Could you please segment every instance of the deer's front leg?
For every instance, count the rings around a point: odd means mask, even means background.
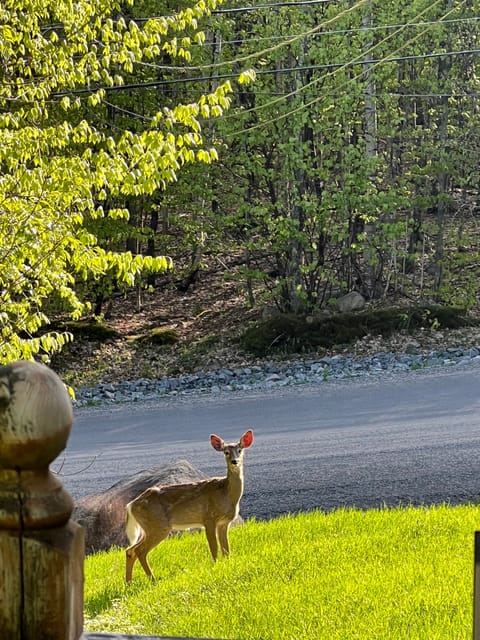
[[[205,530],[207,539],[212,557],[215,562],[217,560],[218,550],[218,545],[216,533],[216,524],[213,522],[206,522],[205,525]]]
[[[217,529],[219,542],[221,550],[224,556],[228,556],[230,552],[229,546],[228,533],[229,527],[229,523],[223,524],[218,525]]]

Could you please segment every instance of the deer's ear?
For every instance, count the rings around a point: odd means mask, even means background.
[[[218,451],[223,451],[224,447],[224,441],[218,436],[214,434],[211,434],[210,438],[211,444],[214,449]]]
[[[247,448],[251,446],[253,442],[254,439],[252,430],[247,430],[242,436],[240,440],[240,444],[243,448]]]

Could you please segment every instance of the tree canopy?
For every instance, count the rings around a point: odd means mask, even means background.
[[[230,81],[219,84],[210,92],[198,95],[196,100],[159,108],[138,126],[117,130],[98,115],[108,102],[108,93],[123,85],[125,75],[133,73],[135,66],[163,55],[169,60],[189,59],[191,45],[205,40],[197,22],[217,6],[216,0],[203,0],[172,15],[136,21],[125,16],[125,4],[108,0],[7,0],[0,6],[0,285],[0,361],[50,353],[61,347],[70,335],[48,331],[50,304],[78,317],[85,310],[85,302],[77,291],[77,282],[94,280],[108,274],[117,281],[132,284],[140,273],[169,269],[171,262],[166,256],[141,256],[100,246],[92,222],[107,219],[128,219],[129,212],[124,199],[161,190],[175,180],[183,165],[195,162],[209,163],[217,157],[216,150],[203,144],[200,120],[220,116],[229,105]]]

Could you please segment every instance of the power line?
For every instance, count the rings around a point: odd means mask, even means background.
[[[68,93],[54,94],[55,98],[73,94],[91,93],[100,89],[104,89],[108,92],[131,90],[149,88],[154,88],[179,84],[185,84],[211,81],[213,76],[197,76],[199,77],[177,78],[170,80],[158,80],[140,83],[134,83],[117,86],[108,87],[101,87],[94,89],[88,88],[75,90]],[[344,62],[323,64],[319,65],[309,65],[270,70],[260,70],[256,71],[256,75],[263,76],[319,70],[346,69],[364,65],[363,59]],[[369,62],[378,66],[385,63],[414,60],[431,59],[452,56],[460,56],[480,53],[480,48],[476,49],[470,49],[422,54],[416,54],[400,56],[390,56],[385,58],[373,59]],[[236,78],[238,74],[229,73],[216,75],[214,80],[224,80]],[[281,94],[290,96],[292,94]]]
[[[271,70],[256,70],[257,75],[274,75],[280,73],[287,73],[311,70],[325,70],[332,69],[333,73],[340,69],[345,69],[363,65],[365,53],[369,53],[402,31],[408,26],[414,26],[422,24],[429,26],[439,23],[435,22],[415,23],[407,23],[399,26],[396,31],[377,43],[366,52],[362,53],[352,60],[347,62],[318,65]],[[199,82],[212,81],[212,76],[201,76],[192,78],[177,78],[170,80],[161,80],[110,87],[99,87],[95,90],[103,88],[107,91],[117,91],[147,88],[156,88],[161,86]],[[386,58],[371,60],[375,67],[383,63],[409,60],[433,58],[445,56],[462,55],[480,52],[479,48],[467,50],[393,57],[392,54]],[[271,102],[242,112],[242,115],[252,111],[257,111],[282,100],[286,97],[290,97],[324,79],[320,78],[311,81],[296,91],[285,94]],[[215,80],[225,80],[238,77],[238,74],[217,74]],[[58,94],[54,97],[82,93],[91,93],[93,89],[81,89],[72,91],[67,94]],[[415,41],[429,29],[424,29],[422,33],[410,39],[395,51],[399,51],[408,44]],[[437,0],[417,15],[418,18],[442,0]],[[452,13],[453,9],[443,15],[443,19]],[[227,115],[223,118],[238,117],[238,113],[233,116]]]
[[[304,2],[274,3],[267,5],[260,5],[252,7],[246,7],[231,9],[221,9],[212,11],[211,14],[226,13],[237,11],[249,11],[258,10],[264,7],[273,7],[290,5],[293,6],[313,4],[312,5],[332,2],[335,0],[305,0]],[[438,24],[438,20],[432,20],[419,23],[407,23],[380,25],[370,25],[369,31],[381,31],[389,29],[396,29],[402,27],[412,27]],[[362,26],[357,28],[339,29],[324,31],[319,31],[318,36],[341,35],[347,35],[363,31]],[[255,37],[255,42],[264,41],[271,41],[287,39],[292,37],[301,38],[306,35],[303,33],[295,34],[271,36]],[[479,22],[480,16],[471,16],[468,17],[446,20],[441,23],[445,24]],[[174,17],[175,13],[170,16],[155,16],[137,17],[133,18],[128,22],[141,23],[161,19],[168,17]],[[60,23],[46,25],[41,27],[42,32],[54,29],[59,29],[64,26]],[[235,44],[244,43],[246,40],[238,40],[224,40],[222,44]],[[200,44],[192,42],[192,46],[204,47],[215,45],[211,41]],[[252,35],[256,33],[252,31],[247,31],[244,35]]]
[[[135,64],[159,69],[178,70],[196,70],[220,68],[226,66],[231,66],[257,59],[310,36],[321,31],[325,26],[333,23],[366,4],[370,0],[357,0],[356,4],[352,5],[318,25],[302,33],[291,36],[287,36],[285,41],[259,51],[237,57],[232,60],[204,65],[194,66],[166,66],[139,61]],[[69,95],[88,92],[88,89],[80,89],[55,95]],[[111,90],[112,87],[105,86],[99,87],[89,92],[97,91],[100,89]],[[315,0],[319,2],[330,2],[334,0]],[[96,46],[103,46],[102,42],[98,41]],[[223,77],[238,77],[236,74]],[[146,18],[145,20],[156,19],[154,18]],[[273,4],[267,6],[274,6]]]
[[[291,116],[308,107],[310,107],[322,100],[323,96],[320,96],[304,104],[269,120],[260,122],[241,131],[238,130],[227,136],[232,137],[279,121]],[[391,53],[395,54],[405,47],[419,39],[429,29],[425,29],[424,31],[411,38]],[[302,90],[320,81],[318,78],[305,85],[299,89]],[[280,98],[265,104],[261,107],[270,106],[284,99]],[[455,9],[451,9],[440,18],[445,20]],[[357,60],[363,57],[365,53],[369,53],[380,44],[380,42],[368,51],[357,57]],[[327,77],[332,76],[343,68],[341,67],[327,74]],[[381,62],[369,65],[370,70],[375,69]],[[421,17],[427,11],[429,7],[427,7],[416,16]],[[397,34],[395,33],[386,37],[382,42],[384,42]],[[245,110],[244,113],[251,111],[258,111],[258,108]],[[442,0],[436,0],[430,7],[431,8]],[[343,86],[346,86],[353,80],[351,79],[345,82]],[[462,0],[461,5],[465,4],[466,0]],[[296,95],[296,90],[289,95]],[[382,62],[389,61],[386,57]],[[228,114],[225,118],[230,117]]]
[[[234,8],[216,9],[211,12],[213,14],[225,14],[241,12],[248,12],[266,9],[303,6],[311,5],[326,4],[334,2],[334,0],[296,0],[298,1],[267,3],[269,4]]]
[[[260,5],[215,9],[210,12],[211,15],[218,15],[236,13],[247,13],[260,10],[282,8],[286,7],[311,6],[323,4],[331,4],[337,0],[294,0],[296,1],[274,2]],[[135,18],[135,22],[145,22],[152,19],[154,20],[160,18],[166,17],[166,16],[153,16],[151,17]],[[172,16],[167,16],[168,17],[173,17],[174,13]]]
[[[264,56],[283,47],[320,30],[326,25],[334,22],[362,6],[368,2],[368,0],[357,0],[356,4],[350,6],[331,18],[325,21],[321,24],[305,32],[300,36],[295,36],[289,39],[284,42],[262,50],[263,51],[253,53],[238,57],[227,63],[230,65],[242,63]],[[110,90],[120,90],[121,87],[98,86],[96,89],[77,89],[62,93],[54,94],[54,97],[62,97],[68,95],[74,95],[87,92],[92,93],[101,89]],[[226,63],[213,63],[206,67],[211,69],[225,66]],[[237,77],[238,74],[226,76],[224,73],[224,77]],[[179,78],[179,82],[186,81]],[[435,4],[441,0],[436,0]],[[148,82],[145,86],[149,86]]]
[[[192,66],[157,65],[153,63],[142,61],[137,62],[138,65],[160,70],[179,71],[187,71],[218,68],[230,66],[263,56],[303,38],[329,35],[354,33],[364,31],[362,28],[357,28],[341,30],[323,30],[326,25],[335,21],[346,13],[361,6],[367,0],[361,0],[356,5],[315,27],[302,33],[284,36],[275,36],[256,39],[256,41],[269,40],[282,40],[284,41],[270,48],[230,60],[216,63]],[[319,4],[333,1],[331,0],[302,0],[298,2],[285,2],[271,3],[267,5],[257,5],[253,7],[242,7],[233,9],[237,11],[259,9],[267,7]],[[412,22],[402,24],[380,25],[370,27],[371,31],[390,29],[402,30],[408,27],[416,27],[434,25],[438,24],[439,20],[414,23]],[[442,23],[447,24],[476,21],[480,20],[479,16],[468,18],[461,18],[442,21]],[[224,74],[223,78],[230,78],[237,77],[237,74],[230,75]],[[177,79],[177,83],[185,83],[187,79]],[[86,92],[89,90],[76,90],[70,93]],[[198,78],[191,81],[204,80],[204,78]],[[154,18],[146,18],[139,21],[149,20]],[[214,10],[219,12],[231,10]],[[169,81],[172,85],[176,81]],[[110,87],[104,88],[111,91]],[[159,86],[163,82],[159,80]],[[229,41],[235,43],[240,41]],[[436,4],[435,2],[429,9]],[[422,11],[420,15],[426,12]],[[210,45],[215,43],[206,43]]]
[[[151,62],[139,61],[135,64],[146,67],[158,70],[181,71],[192,71],[212,68],[214,66],[231,66],[237,63],[236,59],[213,64],[191,65],[160,65]],[[439,25],[438,19],[434,21],[425,21],[417,23],[405,23],[386,25],[381,25],[369,27],[369,31],[389,30],[391,29],[402,30],[411,27],[421,27]],[[336,30],[322,31],[318,33],[312,34],[312,37],[320,37],[334,35],[347,35],[359,32],[366,32],[363,27],[344,30]],[[299,34],[255,38],[254,42],[266,41],[285,40],[294,37],[300,39],[306,37],[304,32]],[[442,24],[450,24],[480,21],[480,16],[469,18],[461,18],[442,21]],[[249,41],[240,39],[238,40],[222,41],[222,45],[234,44],[248,45]],[[196,46],[217,46],[216,42],[207,42],[202,45]]]
[[[376,49],[395,36],[399,35],[403,31],[405,27],[401,27],[378,42],[367,50],[362,52],[347,64],[351,65],[353,62],[364,61],[366,55],[370,55]],[[317,84],[326,78],[316,78],[286,96],[287,97],[292,97],[305,90]],[[253,111],[257,112],[261,109],[264,109],[282,101],[285,98],[278,98],[254,108],[243,111],[246,113]],[[429,30],[425,28],[422,32],[404,43],[394,51],[391,55],[396,54],[411,43],[416,41],[421,36]],[[419,18],[430,9],[441,2],[441,0],[436,0],[432,4],[421,11],[417,14],[416,18]],[[344,67],[339,67],[327,74],[327,78],[332,76]],[[442,16],[443,20],[452,13],[452,9]],[[307,103],[309,106],[318,102],[318,99]],[[370,65],[370,69],[375,69],[379,62],[374,65]],[[295,113],[300,109],[298,108],[289,113]],[[261,125],[254,125],[253,128],[256,128]],[[227,113],[226,118],[230,117]],[[465,0],[461,3],[465,4]]]
[[[228,65],[240,64],[266,55],[270,53],[319,31],[327,25],[331,24],[348,14],[366,4],[369,0],[357,0],[356,3],[343,10],[336,15],[313,28],[299,35],[294,36],[281,43],[254,53],[248,54],[237,58],[226,63],[216,63],[204,66],[211,69]],[[110,91],[113,90],[121,90],[121,86],[113,87],[105,85],[99,86],[93,89],[89,88],[81,89],[73,89],[69,91],[65,91],[52,94],[54,98],[62,97],[72,95],[77,95],[83,93],[93,93],[100,90]],[[96,42],[97,45],[102,46],[102,42]],[[184,82],[184,79],[178,79],[178,82]],[[237,77],[237,74],[228,76],[229,77]],[[129,89],[135,86],[130,84]],[[149,82],[144,85],[149,87]]]
[[[424,29],[420,34],[406,42],[389,56],[381,59],[374,59],[370,62],[376,67],[383,63],[433,58],[444,56],[461,56],[471,54],[478,54],[480,50],[476,49],[466,49],[459,51],[453,51],[436,53],[396,56],[392,55],[425,34],[429,29]],[[259,70],[257,75],[270,75],[280,73],[296,73],[309,70],[331,70],[327,77],[341,70],[364,64],[364,51],[360,56],[344,63],[333,63],[326,65],[313,65],[306,67],[292,67],[281,70]],[[194,78],[178,78],[170,80],[160,80],[144,83],[132,83],[127,85],[115,87],[104,87],[106,91],[116,91],[155,88],[164,86],[211,81],[211,76],[201,76]],[[299,93],[325,78],[319,78],[288,94],[278,96],[276,99],[251,109],[242,111],[242,115],[252,111],[258,111]],[[436,22],[412,23],[401,24],[395,33],[389,35],[369,50],[372,51],[379,46],[408,27],[414,27],[424,25],[428,27],[443,21],[452,13],[453,8]],[[281,119],[319,101],[322,98],[318,98],[281,116],[277,119]],[[237,77],[238,74],[223,74],[215,76],[217,81]],[[91,93],[93,89],[81,89],[59,95],[68,95],[74,93]],[[416,16],[419,17],[441,1],[438,0]],[[225,115],[224,118],[238,117],[239,113]],[[267,123],[263,122],[246,130],[250,130]]]
[[[285,2],[276,2],[260,5],[218,9],[214,9],[208,13],[205,13],[203,17],[210,15],[218,15],[236,13],[242,12],[247,13],[254,11],[287,7],[310,6],[333,3],[336,0],[296,0]],[[141,17],[134,17],[131,21],[138,23],[147,22],[151,20],[170,18],[176,17],[181,11],[174,14],[165,15],[159,16],[160,15]],[[42,26],[42,31],[49,31],[53,29],[57,29],[62,28],[63,23],[55,23]]]
[[[331,24],[351,13],[368,2],[370,0],[357,0],[356,4],[354,4],[341,11],[336,15],[326,20],[319,25],[307,30],[301,34],[290,37],[283,42],[257,52],[237,57],[232,61],[217,63],[213,63],[201,68],[216,68],[228,65],[233,66],[231,65],[247,62],[251,60],[257,59],[271,53],[320,31],[327,25]]]
[[[394,97],[404,99],[437,99],[439,100],[447,98],[460,99],[470,99],[475,100],[480,99],[480,92],[476,92],[434,93],[415,93],[411,92],[405,93],[401,91],[380,91],[375,94],[377,98]],[[129,117],[133,117],[148,123],[150,118],[142,114],[129,110],[124,109],[116,104],[103,100],[103,104],[107,105],[114,110]],[[322,94],[331,98],[343,97],[345,94],[336,92],[327,92]],[[256,95],[287,95],[282,93],[262,92],[256,92]],[[110,125],[115,127],[119,132],[124,130],[120,127],[111,122]],[[194,94],[198,93],[193,89],[186,89]]]
[[[415,26],[433,26],[444,20],[440,19],[436,21],[400,24],[395,31],[349,62],[335,63],[271,70],[260,70],[256,71],[257,76],[271,75],[304,71],[345,69],[363,65],[365,54],[371,52],[408,27]],[[145,88],[153,88],[170,85],[212,81],[212,76],[200,76],[192,78],[177,78],[170,80],[159,80],[141,83],[133,83],[116,87],[99,87],[95,90],[103,88],[107,91],[114,91],[131,90]],[[371,62],[378,66],[385,61],[393,62],[405,60],[411,60],[449,55],[463,55],[479,52],[475,49],[456,52],[418,55],[390,57],[383,59],[375,59]],[[243,114],[270,106],[279,101],[283,101],[284,97],[291,97],[322,80],[323,78],[313,80],[297,90],[268,103],[243,112]],[[245,57],[232,61],[196,67],[164,67],[168,70],[192,70],[222,66],[245,60]],[[238,73],[216,74],[215,80],[226,80],[238,77]],[[83,93],[91,93],[93,89],[78,89],[68,93],[58,94],[62,96]],[[442,0],[437,0],[417,15],[418,18]],[[261,52],[251,55],[257,57],[264,54],[272,49],[266,49]],[[417,36],[407,42],[412,42],[416,40]],[[364,0],[360,1],[357,6],[364,3]],[[451,14],[453,9],[443,16]],[[225,118],[234,117],[227,114]],[[421,35],[429,29],[424,29]],[[307,32],[298,37],[304,37]],[[313,30],[317,31],[319,26]],[[321,28],[326,23],[322,23]]]
[[[426,54],[395,56],[391,54],[387,57],[380,59],[373,59],[369,61],[373,69],[384,63],[422,59],[437,58],[445,56],[459,56],[480,53],[480,49],[465,49],[458,51],[438,52]],[[458,20],[446,20],[448,16],[457,8],[448,11],[435,22],[411,23],[400,25],[396,32],[388,36],[371,48],[369,52],[404,30],[408,26],[427,26],[424,30],[404,43],[392,53],[395,53],[417,40],[428,31],[428,27],[444,21],[450,23]],[[475,98],[480,97],[480,93],[448,94],[426,94],[395,92],[382,92],[376,95],[380,97],[387,95],[402,98],[443,98],[447,97],[460,98]],[[277,117],[257,124],[241,131],[234,132],[226,137],[231,137],[266,125],[285,118],[322,100],[322,96],[311,101]],[[345,69],[355,66],[364,64],[365,51],[361,53],[362,60],[357,58],[345,63],[334,63],[327,65],[314,65],[301,69],[334,69],[327,76],[332,76],[340,69]],[[269,75],[281,72],[293,72],[298,73],[300,67],[293,67],[282,70],[259,70],[258,75]],[[271,95],[280,95],[274,100],[261,106],[262,108],[276,103],[297,93],[296,91],[285,94],[269,94]],[[300,87],[300,91],[324,79],[320,78]],[[185,83],[199,81],[199,79],[186,78],[181,81]],[[241,111],[242,115],[252,111],[258,111],[259,107]],[[241,114],[237,112],[231,115],[227,114],[224,118],[237,117]],[[178,80],[171,81],[159,81],[165,84],[175,84]],[[419,17],[426,12],[427,8],[416,15]],[[436,0],[429,8],[437,4],[442,0]],[[202,80],[212,80],[209,75]],[[461,5],[465,4],[465,0],[462,0]],[[228,74],[233,78],[237,75]],[[351,78],[344,86],[353,80]],[[334,94],[326,93],[329,97]],[[216,76],[216,79],[224,77]]]
[[[373,25],[369,27],[369,31],[380,31],[411,27],[418,27],[439,24],[438,20],[433,20],[416,23],[405,23],[381,25]],[[324,30],[312,35],[312,37],[319,37],[339,35],[350,35],[356,33],[361,33],[366,30],[362,27],[355,28]],[[272,36],[254,37],[252,42],[273,41],[284,40],[288,38],[295,37],[301,38],[305,35],[301,33],[299,34],[278,35]],[[466,23],[466,24],[480,21],[480,16],[473,16],[471,17],[459,18],[442,21],[442,24],[449,25]],[[235,39],[233,40],[223,40],[221,45],[229,45],[248,44],[251,40],[243,39]],[[206,42],[200,45],[194,42],[194,46],[204,47],[211,46],[215,46],[215,42]],[[246,36],[255,35],[255,31],[250,31],[245,33]]]
[[[146,116],[130,110],[119,106],[109,102],[105,100],[103,104],[125,115],[130,118],[131,117],[139,119],[145,122],[149,120]]]

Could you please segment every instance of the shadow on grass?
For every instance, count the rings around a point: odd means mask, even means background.
[[[147,588],[151,588],[151,583],[146,580],[140,580],[127,586],[123,581],[108,584],[102,589],[97,591],[89,597],[85,596],[84,607],[85,613],[87,617],[92,618],[98,616],[112,608],[118,601],[138,594]]]

